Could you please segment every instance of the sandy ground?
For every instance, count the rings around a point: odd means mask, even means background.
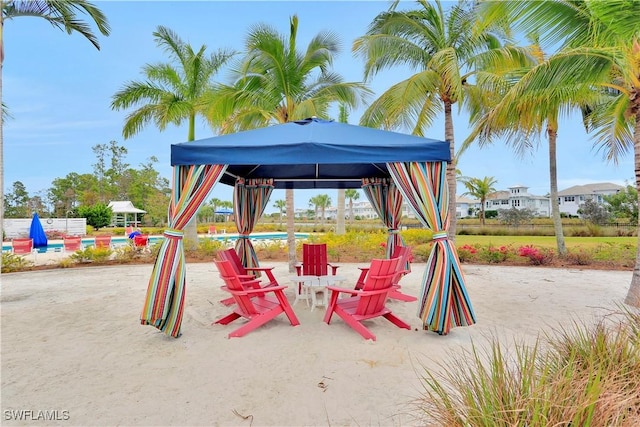
[[[90,425],[337,426],[398,426],[421,425],[411,404],[421,393],[420,373],[425,369],[436,370],[472,345],[484,346],[488,336],[532,342],[537,335],[577,320],[590,321],[615,309],[627,292],[632,272],[488,266],[464,266],[468,289],[478,322],[473,326],[453,329],[447,337],[424,331],[416,313],[418,304],[395,301],[387,303],[394,313],[412,325],[412,331],[397,328],[382,318],[366,322],[378,341],[367,341],[335,316],[330,326],[322,322],[324,309],[311,310],[302,302],[293,307],[302,325],[292,328],[283,315],[241,338],[226,338],[234,324],[226,326],[210,324],[230,311],[218,301],[227,296],[219,288],[222,283],[213,264],[188,264],[187,277],[187,298],[181,338],[170,338],[152,327],[140,325],[139,318],[152,266],[146,265],[61,269],[5,274],[1,278],[1,425]],[[401,281],[403,292],[417,296],[425,264],[414,264],[412,272]],[[262,263],[275,266],[275,275],[287,289],[290,302],[295,298],[285,263]],[[345,285],[353,286],[361,264],[341,264],[339,273],[347,278]]]

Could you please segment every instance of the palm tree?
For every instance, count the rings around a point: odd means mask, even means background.
[[[596,0],[587,0],[580,2],[561,0],[550,2],[533,2],[518,0],[502,3],[507,7],[500,12],[517,17],[516,25],[524,34],[537,33],[551,46],[560,46],[559,51],[549,60],[544,73],[540,73],[529,83],[532,89],[544,90],[551,85],[560,91],[581,85],[604,94],[603,101],[585,108],[585,123],[608,160],[616,162],[621,155],[633,149],[636,188],[640,190],[640,60],[640,34],[637,17],[640,13],[640,1],[620,2],[604,2]],[[629,291],[625,300],[627,304],[640,307],[640,244]]]
[[[361,125],[388,128],[409,128],[414,135],[423,136],[437,116],[443,112],[445,125],[445,139],[450,145],[451,160],[447,168],[450,221],[448,232],[450,240],[455,238],[456,222],[456,209],[455,150],[452,108],[455,104],[464,102],[466,93],[471,86],[469,81],[475,73],[474,69],[520,61],[518,49],[502,48],[499,37],[486,30],[476,31],[476,15],[473,2],[462,0],[445,11],[440,1],[417,0],[418,10],[396,11],[399,1],[394,1],[389,10],[378,15],[370,25],[366,35],[355,40],[352,51],[365,58],[365,77],[369,78],[384,69],[402,64],[418,71],[401,82],[393,85],[371,104],[362,117]]]
[[[195,137],[195,120],[198,115],[204,116],[203,101],[213,84],[212,79],[235,53],[222,50],[210,55],[206,55],[206,46],[202,45],[197,52],[173,31],[160,25],[153,35],[158,46],[164,49],[172,61],[171,63],[148,64],[143,67],[144,80],[128,82],[112,98],[111,109],[118,110],[138,107],[127,115],[123,128],[123,137],[127,139],[134,136],[152,121],[161,132],[170,124],[181,125],[184,120],[188,120],[187,141],[193,141]],[[195,216],[185,230],[189,247],[197,246],[197,234]]]
[[[353,201],[359,199],[360,194],[358,190],[352,189],[347,189],[345,192],[345,197],[350,200],[349,201],[349,219],[350,223],[352,223],[354,218],[353,209]]]
[[[102,35],[108,36],[110,32],[110,27],[107,19],[101,10],[86,0],[51,1],[39,0],[30,0],[26,1],[10,0],[6,1],[0,0],[1,15],[0,20],[0,105],[2,105],[2,112],[0,116],[0,229],[4,223],[4,190],[3,135],[3,121],[6,115],[5,107],[2,101],[2,66],[4,59],[4,47],[3,30],[5,21],[20,17],[38,17],[46,20],[55,27],[70,34],[76,32],[85,37],[99,51],[100,46],[97,38],[87,22],[79,19],[79,15],[88,15]]]
[[[467,191],[462,195],[468,195],[480,200],[481,205],[480,212],[480,222],[483,227],[485,224],[485,203],[488,195],[496,191],[493,185],[497,183],[494,177],[485,177],[481,179],[472,177],[465,177],[460,179],[467,189]]]
[[[558,254],[563,257],[567,254],[558,200],[557,163],[557,137],[561,115],[572,109],[579,108],[584,109],[588,105],[597,101],[598,93],[581,84],[573,85],[564,84],[561,90],[557,90],[557,85],[548,86],[542,90],[531,83],[539,73],[546,73],[549,61],[553,61],[554,56],[546,57],[536,39],[530,48],[535,61],[530,68],[517,70],[498,77],[503,79],[503,89],[495,96],[484,96],[483,100],[496,100],[485,105],[485,113],[472,118],[476,123],[473,131],[463,144],[460,152],[464,151],[470,142],[477,138],[482,146],[496,137],[500,137],[508,144],[513,146],[518,154],[522,155],[533,148],[535,142],[542,133],[546,134],[548,141],[549,175],[550,179],[550,201]]]
[[[312,38],[305,50],[297,50],[298,17],[294,14],[290,19],[290,31],[288,37],[281,35],[273,28],[264,24],[255,25],[250,29],[246,43],[246,55],[236,71],[234,84],[230,86],[220,86],[212,98],[209,118],[212,124],[226,133],[308,118],[313,116],[326,117],[330,106],[336,102],[356,108],[370,92],[362,82],[344,82],[339,75],[331,71],[334,56],[340,52],[339,40],[333,32],[322,32]],[[287,238],[290,273],[295,271],[296,257],[294,218],[294,197],[292,189],[286,189]]]
[[[320,209],[321,221],[322,226],[325,222],[325,212],[327,207],[331,206],[332,201],[328,194],[321,194],[316,196],[312,199],[315,206]]]
[[[280,226],[282,226],[282,219],[284,211],[286,207],[286,201],[281,199],[275,201],[273,207],[279,210],[279,218]]]
[[[213,221],[215,224],[216,220],[216,213],[215,213],[218,207],[221,207],[222,202],[223,201],[217,198],[213,198],[209,200],[208,204],[212,207],[213,215]]]

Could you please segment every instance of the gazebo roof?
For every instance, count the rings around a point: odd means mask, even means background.
[[[224,164],[229,166],[220,182],[233,186],[238,178],[274,178],[276,188],[360,188],[362,177],[389,177],[386,162],[450,161],[449,144],[444,141],[314,118],[303,120],[189,142],[171,145],[171,162],[172,166],[181,165]]]
[[[147,213],[144,210],[136,208],[131,201],[110,201],[108,205],[111,209],[113,213]]]

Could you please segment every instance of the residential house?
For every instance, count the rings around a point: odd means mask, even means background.
[[[497,191],[489,195],[485,203],[485,211],[492,210],[497,210],[497,211],[514,208],[519,209],[530,209],[536,216],[543,217],[550,217],[551,213],[550,201],[548,197],[544,196],[533,195],[528,192],[528,187],[523,185],[515,185],[504,191]]]
[[[479,200],[472,199],[462,196],[457,197],[456,204],[456,214],[457,218],[473,217],[477,217],[478,213],[481,209],[481,204]]]
[[[604,183],[598,183],[583,185],[577,185],[558,192],[559,211],[563,214],[577,216],[580,206],[588,200],[594,200],[599,204],[603,204],[604,200],[603,196],[611,195],[615,194],[624,189],[624,187],[613,183],[606,182]]]

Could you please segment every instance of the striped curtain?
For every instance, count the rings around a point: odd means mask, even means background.
[[[183,229],[195,215],[209,193],[218,181],[226,169],[226,165],[192,165],[190,166],[174,166],[173,171],[172,194],[168,213],[169,227],[164,233],[164,238],[150,278],[144,306],[141,317],[141,324],[154,326],[166,334],[176,338],[180,335],[180,330],[184,307],[185,289],[185,265],[183,240]]]
[[[378,215],[382,220],[388,230],[388,234],[386,250],[386,257],[390,258],[393,253],[396,246],[404,246],[404,242],[399,230],[401,219],[403,198],[400,192],[394,183],[387,178],[362,178],[362,188],[366,196]]]
[[[247,179],[239,178],[234,187],[234,209],[236,213],[235,220],[239,235],[235,248],[242,262],[245,267],[259,267],[257,256],[249,237],[260,217],[262,216],[274,187],[274,183],[273,179]]]
[[[423,330],[430,330],[445,336],[454,326],[467,326],[475,323],[475,317],[465,285],[465,280],[455,246],[448,238],[447,231],[449,223],[448,203],[449,195],[446,177],[446,162],[413,162],[409,163],[388,163],[387,167],[393,180],[423,226],[432,230],[434,243],[428,261],[423,281],[417,316],[423,321]]]

